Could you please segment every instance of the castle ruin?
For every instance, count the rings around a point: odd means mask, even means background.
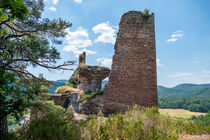
[[[78,66],[69,80],[69,81],[74,87],[74,88],[79,90],[78,92],[70,91],[64,94],[52,95],[50,100],[54,100],[56,104],[62,106],[66,108],[73,106],[76,112],[81,112],[85,114],[92,114],[96,113],[100,111],[105,115],[116,113],[125,112],[128,108],[128,107],[136,104],[142,107],[158,106],[157,89],[156,60],[155,35],[154,18],[154,14],[145,13],[145,12],[130,11],[124,14],[121,19],[119,26],[119,30],[116,41],[115,46],[115,52],[113,58],[113,62],[111,71],[109,68],[98,66],[91,66],[86,64],[86,53],[84,52],[79,55],[79,64]],[[93,90],[101,89],[101,84],[102,80],[109,76],[109,80],[105,88],[103,96],[97,96],[89,101],[85,104],[80,104],[79,98],[79,91]]]
[[[110,69],[105,67],[99,66],[94,66],[86,65],[86,54],[84,51],[83,53],[79,55],[79,65],[71,77],[69,81],[69,82],[74,84],[75,86],[76,87],[83,91],[88,90],[101,90],[101,86],[102,80],[109,76],[110,72]]]
[[[156,62],[155,34],[154,19],[154,14],[145,13],[143,12],[131,11],[124,14],[121,19],[119,26],[119,30],[116,41],[115,46],[115,52],[113,58],[113,62],[111,72],[108,83],[105,88],[104,95],[105,97],[114,101],[128,105],[132,105],[136,104],[140,106],[150,107],[158,105],[157,92]]]

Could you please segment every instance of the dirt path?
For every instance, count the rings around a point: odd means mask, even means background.
[[[177,140],[210,140],[210,135],[182,135],[184,136],[179,136],[181,137]]]

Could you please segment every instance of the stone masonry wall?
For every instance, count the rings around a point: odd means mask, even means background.
[[[49,100],[53,100],[55,104],[55,105],[64,106],[67,96],[67,94],[53,94],[51,95]]]
[[[109,77],[109,81],[105,88],[104,95],[105,97],[124,104],[128,105],[132,105],[136,104],[140,106],[150,107],[151,106],[158,106],[157,93],[157,88],[156,65],[156,58],[155,37],[154,16],[153,12],[148,18],[142,16],[141,12],[131,11],[124,14],[121,19],[119,26],[119,33],[118,31],[115,47],[115,53],[113,57],[113,61],[111,73]]]

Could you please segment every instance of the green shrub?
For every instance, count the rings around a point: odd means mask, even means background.
[[[194,127],[194,131],[189,131],[191,130],[187,129],[189,133],[200,133],[205,132],[210,133],[210,111],[207,111],[209,112],[205,115],[198,116],[196,117],[197,116],[192,116],[189,120],[193,122],[191,125]],[[186,127],[188,128],[187,125]]]
[[[35,120],[31,122],[19,131],[18,135],[20,139],[28,139],[32,140],[34,139],[39,140],[43,140],[47,139],[54,140],[60,139],[64,140],[73,139],[77,140],[78,139],[88,140],[92,139],[97,140],[106,140],[110,139],[133,140],[139,139],[148,140],[176,140],[180,134],[209,134],[209,126],[206,126],[199,122],[195,122],[184,119],[176,119],[172,118],[167,115],[163,115],[158,112],[158,108],[154,107],[150,108],[141,108],[141,109],[137,106],[132,107],[124,114],[113,114],[106,118],[101,114],[89,116],[86,121],[76,121],[73,119],[73,115],[64,113],[66,112],[61,108],[56,106],[51,103],[45,103],[46,108],[46,115],[42,118]],[[87,91],[86,95],[90,95],[93,92]]]
[[[88,122],[85,128],[85,131],[89,131],[82,137],[88,137],[87,133],[91,139],[129,139],[133,140],[138,139],[144,139],[148,140],[153,139],[168,139],[172,140],[178,138],[178,136],[173,129],[170,124],[171,122],[170,117],[164,117],[158,114],[157,112],[157,108],[145,108],[141,110],[139,108],[135,107],[130,110],[123,115],[123,114],[110,115],[107,119],[103,117],[97,118],[99,117],[92,117]]]
[[[89,99],[93,98],[97,95],[102,95],[103,93],[103,91],[97,90],[93,91],[91,90],[87,90],[83,92],[80,92],[79,96],[80,94],[80,102],[82,102]]]
[[[150,139],[157,140],[174,140],[178,139],[179,134],[183,133],[184,134],[208,134],[209,132],[208,127],[203,126],[197,123],[183,119],[173,119],[167,115],[163,115],[158,113],[158,108],[153,107],[151,108],[144,108],[140,109],[140,108],[136,106],[132,108],[124,114],[120,114],[110,115],[107,119],[102,116],[93,116],[89,118],[85,127],[83,131],[86,132],[83,136],[84,138],[88,137],[91,139],[129,139],[133,140],[137,139],[152,140]]]
[[[47,103],[44,103],[46,104],[42,106],[45,108],[44,116],[38,119],[32,121],[28,124],[19,130],[18,132],[20,136],[20,139],[27,140],[43,140],[47,139],[52,140],[64,140],[73,139],[77,140],[81,139],[81,134],[79,126],[79,122],[73,120],[74,116],[71,114],[65,113],[65,110],[61,107],[55,105],[50,102]]]
[[[146,9],[142,12],[141,13],[144,19],[148,19],[150,15],[149,12],[149,11],[150,10]]]
[[[76,88],[76,83],[73,81],[69,82],[71,81],[67,81],[66,84],[67,85],[71,87]]]

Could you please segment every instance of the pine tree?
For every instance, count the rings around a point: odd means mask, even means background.
[[[4,136],[8,133],[7,122],[7,115],[14,115],[18,118],[26,108],[33,104],[34,99],[41,93],[47,92],[43,85],[49,86],[50,81],[45,80],[42,75],[38,77],[34,75],[26,69],[29,66],[36,67],[38,66],[46,68],[50,71],[55,70],[72,70],[65,67],[71,65],[75,62],[71,61],[65,62],[64,64],[56,66],[56,61],[60,59],[60,55],[53,45],[58,45],[62,43],[58,38],[66,36],[65,29],[71,27],[71,23],[65,21],[60,19],[51,20],[47,18],[41,18],[41,15],[44,9],[44,5],[43,0],[1,0],[0,3],[0,106],[0,138]]]

